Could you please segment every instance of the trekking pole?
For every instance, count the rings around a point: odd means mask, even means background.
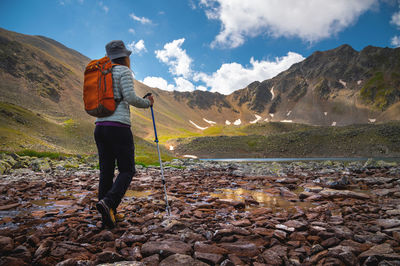
[[[153,107],[154,106],[150,105],[154,130],[155,136],[155,140],[157,147],[158,154],[160,167],[161,171],[162,181],[164,189],[166,205],[166,210],[169,217],[170,215],[170,209],[167,196],[166,185],[163,168],[160,152],[159,146],[159,142],[157,134],[156,126],[155,121]],[[151,93],[147,93],[143,98],[145,98],[152,95]]]

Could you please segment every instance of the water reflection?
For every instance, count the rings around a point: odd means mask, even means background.
[[[209,195],[213,197],[226,200],[245,202],[247,210],[253,209],[259,207],[265,207],[270,208],[275,211],[279,209],[283,209],[287,211],[294,211],[297,205],[303,209],[307,209],[315,206],[317,204],[310,202],[303,202],[295,200],[290,200],[281,196],[268,194],[262,191],[258,191],[248,190],[241,188],[236,189],[218,189],[214,192]],[[255,200],[258,204],[251,204]]]

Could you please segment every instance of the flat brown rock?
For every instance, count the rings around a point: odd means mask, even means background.
[[[248,257],[252,257],[256,256],[262,252],[259,249],[255,244],[251,243],[240,243],[235,242],[237,243],[223,243],[219,244],[219,246],[227,250],[230,254],[234,254],[238,256]]]
[[[319,195],[325,198],[330,198],[328,199],[337,198],[351,198],[367,200],[371,198],[370,197],[368,194],[357,192],[346,190],[345,190],[325,189],[320,192],[319,191]]]
[[[243,220],[232,221],[231,224],[235,226],[243,227],[250,226],[251,224],[251,222],[247,219],[241,219]]]
[[[12,238],[8,237],[0,236],[0,253],[12,251],[14,248],[14,242]]]
[[[277,253],[273,250],[268,250],[270,249],[266,250],[262,253],[262,256],[265,262],[269,264],[266,265],[282,265],[282,260],[278,253]]]
[[[160,266],[208,266],[208,264],[201,261],[195,259],[188,255],[180,254],[174,254],[176,255],[172,255],[161,261]]]
[[[172,241],[167,240],[158,242],[154,241],[146,242],[142,247],[141,252],[144,257],[150,256],[156,254],[158,254],[163,257],[167,257],[174,254],[181,254],[190,255],[192,250],[192,246],[184,242],[178,241]]]
[[[204,253],[223,254],[228,254],[228,250],[220,247],[214,244],[207,244],[200,242],[196,242],[194,246],[194,251],[197,252]]]
[[[383,244],[371,247],[370,249],[364,252],[359,255],[360,258],[365,258],[371,256],[382,256],[386,254],[390,254],[395,252],[394,251],[392,247],[388,244],[384,243],[386,244]]]
[[[9,210],[17,207],[21,205],[20,203],[15,203],[11,204],[0,206],[0,211]]]
[[[303,222],[296,220],[289,220],[284,223],[285,226],[295,228],[297,230],[303,230],[307,229],[307,224],[304,222]]]
[[[193,257],[204,262],[208,263],[212,265],[217,265],[223,261],[224,256],[220,254],[210,253],[195,252]]]
[[[96,263],[114,262],[122,261],[125,260],[122,256],[117,253],[110,251],[105,251],[97,255]]]
[[[376,224],[384,228],[385,229],[393,228],[394,227],[400,226],[400,219],[378,219],[377,221],[376,219]]]

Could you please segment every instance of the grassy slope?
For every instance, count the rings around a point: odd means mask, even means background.
[[[47,151],[74,154],[92,154],[97,152],[93,137],[94,124],[80,121],[79,122],[67,117],[61,122],[58,122],[13,104],[4,103],[0,102],[0,150],[7,151],[19,151],[27,149],[38,151]],[[158,160],[157,150],[155,145],[146,141],[139,137],[135,137],[136,157],[136,161],[146,164],[157,164]],[[172,156],[168,151],[162,148],[161,150],[163,160],[171,160]]]
[[[400,156],[400,122],[393,122],[391,123],[372,125],[357,125],[342,127],[315,127],[292,124],[291,125],[279,123],[267,123],[241,128],[240,131],[254,134],[245,136],[219,136],[198,138],[194,138],[183,140],[178,140],[179,145],[176,150],[179,154],[192,154],[204,158],[221,157],[328,157],[332,156],[345,157],[359,157]]]
[[[294,131],[299,130],[304,130],[309,129],[314,127],[302,124],[283,123],[277,122],[271,122],[269,123],[258,123],[249,125],[239,126],[231,126],[233,125],[226,126],[216,125],[208,128],[204,130],[200,133],[190,132],[186,132],[180,135],[167,135],[161,138],[166,142],[181,143],[186,143],[190,142],[193,138],[209,137],[232,136],[241,136],[256,135],[265,136]]]

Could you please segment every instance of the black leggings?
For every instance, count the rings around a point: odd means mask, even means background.
[[[97,125],[94,132],[94,135],[98,151],[100,170],[100,176],[98,196],[99,200],[103,199],[108,206],[113,209],[116,210],[131,182],[132,178],[136,172],[135,168],[133,135],[130,128],[110,126],[101,126]],[[119,173],[114,182],[115,160],[117,163]]]

